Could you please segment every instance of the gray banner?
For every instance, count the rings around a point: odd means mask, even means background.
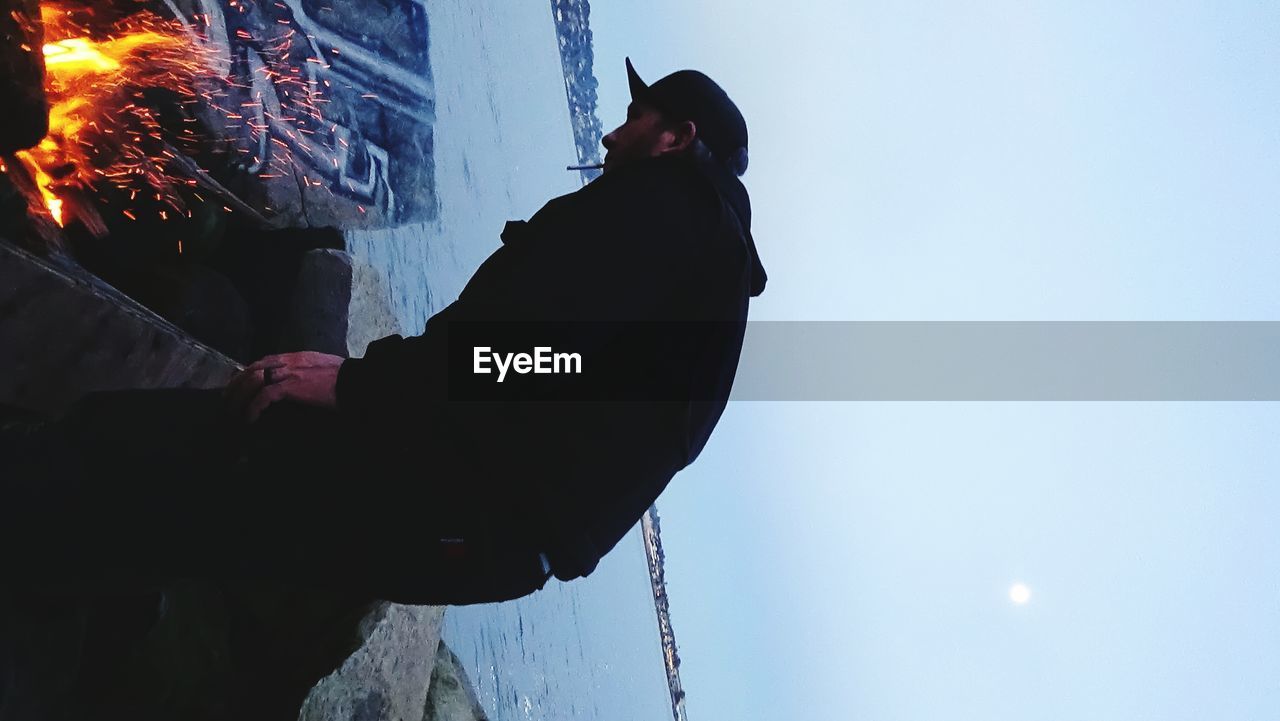
[[[1153,321],[828,321],[750,321],[731,400],[1032,401],[1280,401],[1280,321]]]

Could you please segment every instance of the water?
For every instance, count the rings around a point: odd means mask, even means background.
[[[608,719],[618,721],[666,719],[671,717],[670,699],[656,624],[656,615],[640,533],[638,528],[622,540],[589,577],[564,584],[553,578],[543,590],[524,598],[504,603],[450,608],[445,615],[443,639],[462,660],[483,705],[494,721],[525,719]]]
[[[580,188],[580,175],[563,169],[578,160],[550,3],[426,2],[435,110],[434,152],[438,218],[389,230],[352,232],[346,238],[360,274],[352,318],[362,336],[351,341],[357,355],[363,343],[388,333],[417,334],[428,317],[453,300],[479,264],[500,244],[498,236],[506,220],[527,218],[549,199]],[[672,712],[642,536],[638,525],[588,578],[565,584],[553,578],[542,591],[513,602],[449,608],[445,618],[442,638],[459,655],[492,721],[523,719],[669,719]]]

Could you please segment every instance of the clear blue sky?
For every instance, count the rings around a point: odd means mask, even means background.
[[[1280,406],[1261,403],[733,403],[699,462],[679,475],[660,501],[673,613],[692,721],[720,719],[1280,719],[1280,443]],[[750,126],[754,235],[771,279],[751,318],[781,320],[1280,320],[1280,6],[1272,2],[793,3],[774,6],[724,1],[624,3],[599,0],[591,5],[601,117],[607,131],[620,121],[627,101],[623,55],[650,81],[686,66],[716,77],[738,102]],[[1025,605],[1009,600],[1016,581],[1032,590]]]

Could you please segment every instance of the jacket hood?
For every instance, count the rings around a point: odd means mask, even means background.
[[[767,274],[760,259],[751,231],[751,211],[749,195],[741,181],[726,170],[713,163],[700,163],[699,167],[710,180],[738,217],[742,228],[751,266],[749,288],[751,297],[761,296],[767,281]]]

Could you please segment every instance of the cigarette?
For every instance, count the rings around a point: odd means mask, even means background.
[[[573,165],[567,166],[566,170],[572,171],[577,170],[603,169],[603,163],[599,163],[597,164]]]

